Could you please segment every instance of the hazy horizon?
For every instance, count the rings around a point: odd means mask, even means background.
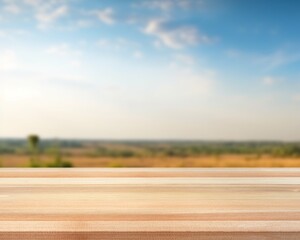
[[[32,132],[44,138],[81,139],[205,140],[295,141],[300,140],[300,54],[299,50],[300,36],[296,29],[300,16],[298,12],[300,2],[295,0],[284,1],[276,0],[252,1],[224,0],[147,0],[135,1],[106,0],[98,1],[70,0],[0,0],[0,138],[24,138]]]
[[[86,137],[79,138],[57,137],[46,137],[35,133],[31,133],[26,136],[18,137],[19,136],[14,137],[10,137],[0,136],[0,140],[18,140],[27,142],[30,135],[37,135],[41,141],[79,141],[83,141],[89,142],[87,141],[96,142],[136,142],[140,143],[147,142],[152,142],[156,143],[163,142],[161,143],[168,142],[189,143],[247,143],[299,143],[300,141],[296,139],[294,140],[271,139],[214,139],[199,139],[195,138],[185,139],[179,139],[172,138],[174,139],[164,138],[90,138]]]

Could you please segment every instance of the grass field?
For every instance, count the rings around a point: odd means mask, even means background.
[[[40,140],[34,150],[28,141],[22,140],[0,140],[0,167],[33,167],[32,158],[34,158],[38,167],[112,167],[116,168],[125,167],[300,167],[300,143],[294,142],[289,143],[281,142],[207,142],[203,141],[177,142],[161,142],[157,141],[147,142],[139,141],[141,142],[125,141],[121,142],[74,140],[63,141],[53,140]]]
[[[300,158],[293,157],[283,158],[277,158],[270,156],[260,156],[260,157],[248,155],[222,155],[220,156],[211,156],[189,157],[161,157],[139,158],[135,157],[129,158],[96,157],[78,156],[67,157],[67,160],[71,162],[74,167],[116,167],[114,168],[123,167],[300,167]],[[1,155],[1,167],[28,167],[29,159],[27,155],[8,155]],[[45,166],[52,161],[52,158],[48,156],[41,156],[41,163]]]

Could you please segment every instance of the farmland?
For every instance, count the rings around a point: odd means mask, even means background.
[[[39,167],[112,167],[116,168],[125,167],[300,167],[300,143],[294,142],[242,142],[200,141],[122,141],[68,140],[47,139],[40,141],[37,150]],[[31,152],[30,147],[26,139],[0,139],[0,167],[30,167]],[[55,164],[58,161],[65,163],[60,165]]]

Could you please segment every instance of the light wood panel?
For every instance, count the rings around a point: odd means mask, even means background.
[[[55,239],[173,239],[300,239],[300,169],[66,169],[0,169],[0,239],[39,239],[44,240]]]

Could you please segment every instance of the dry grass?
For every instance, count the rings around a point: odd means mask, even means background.
[[[248,155],[234,155],[212,156],[190,157],[184,158],[176,157],[136,158],[120,158],[98,157],[90,157],[79,155],[66,158],[69,161],[76,167],[300,167],[300,158],[276,158],[268,156],[262,156],[260,157]],[[2,167],[29,167],[29,160],[28,156],[20,155],[4,155],[0,157],[0,162]],[[41,159],[45,166],[50,162],[54,160],[47,156],[42,156]]]

